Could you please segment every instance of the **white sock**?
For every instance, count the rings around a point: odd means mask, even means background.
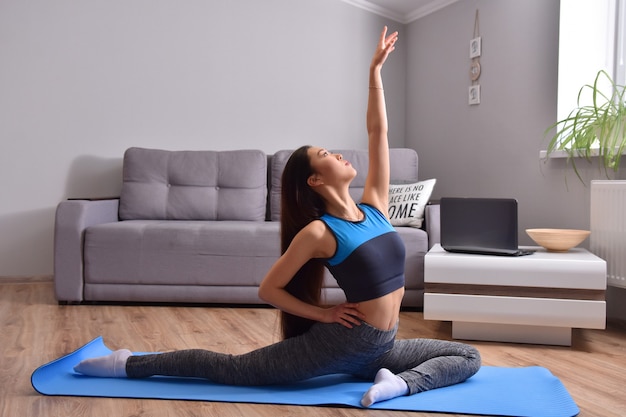
[[[126,377],[126,364],[128,357],[132,355],[132,351],[125,349],[120,349],[108,355],[94,358],[86,359],[82,361],[74,367],[74,371],[88,376],[105,377]]]
[[[377,373],[373,384],[363,396],[360,403],[365,407],[369,407],[374,403],[398,397],[409,393],[409,389],[407,384],[404,380],[387,369],[381,368]]]

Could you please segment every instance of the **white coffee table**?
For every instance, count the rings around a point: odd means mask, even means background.
[[[576,248],[564,253],[553,253],[537,247],[537,252],[529,256],[511,257],[448,253],[438,243],[425,255],[425,273],[424,318],[430,320],[452,321],[452,338],[459,339],[561,345],[570,346],[572,328],[604,329],[606,325],[606,262],[583,248]]]

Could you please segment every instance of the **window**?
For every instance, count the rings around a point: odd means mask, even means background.
[[[604,70],[613,77],[616,83],[623,84],[626,80],[626,70],[624,49],[626,42],[624,42],[624,19],[626,0],[561,0],[560,5],[558,92],[558,103],[557,120],[563,120],[578,104],[578,93],[583,85],[593,83],[599,70]],[[581,97],[580,104],[585,105],[590,104],[590,97]],[[607,89],[610,84],[606,81]]]

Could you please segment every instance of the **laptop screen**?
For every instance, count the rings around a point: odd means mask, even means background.
[[[440,202],[441,244],[444,249],[487,249],[518,250],[518,224],[517,201],[513,199],[487,198],[449,198],[442,198]]]

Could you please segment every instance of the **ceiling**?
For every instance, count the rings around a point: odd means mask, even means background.
[[[407,24],[455,2],[459,0],[341,0],[345,2],[377,14],[386,17],[404,24]]]

